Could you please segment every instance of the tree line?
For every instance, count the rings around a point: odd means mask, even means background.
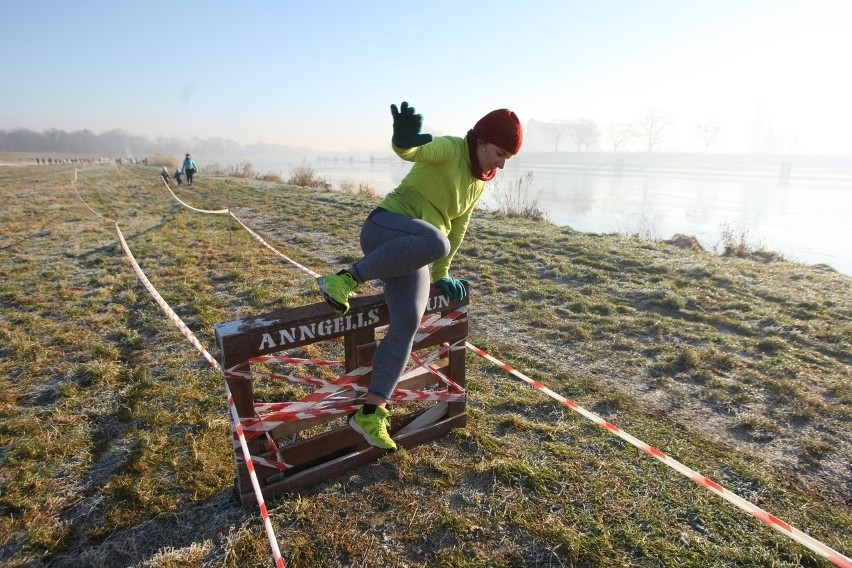
[[[40,133],[23,127],[10,130],[0,129],[0,151],[54,154],[84,154],[132,158],[161,154],[182,155],[189,151],[197,154],[211,156],[278,155],[295,149],[272,144],[257,144],[243,147],[235,141],[219,138],[185,140],[162,136],[150,139],[119,129],[108,130],[99,134],[87,129],[69,132],[51,128]],[[602,128],[592,119],[557,120],[550,122],[529,120],[527,136],[528,140],[537,139],[539,147],[548,148],[555,152],[605,150],[616,152],[625,150],[627,145],[640,143],[650,153],[667,139],[673,126],[671,119],[659,109],[651,109],[643,119],[628,123],[609,123]],[[704,143],[706,152],[719,135],[719,126],[713,122],[697,126],[697,134]]]
[[[547,122],[530,121],[528,128],[531,134],[547,140],[553,152],[566,151],[578,151],[603,150],[616,152],[625,150],[628,144],[639,145],[645,152],[652,152],[668,139],[674,127],[672,119],[660,109],[652,108],[641,119],[631,122],[615,122],[600,126],[596,121],[585,118],[567,120],[563,119]],[[720,125],[716,122],[709,122],[696,125],[696,137],[702,142],[705,153],[709,150],[720,134]]]
[[[27,129],[20,128],[9,130],[0,129],[0,151],[15,152],[105,155],[109,156],[134,157],[146,156],[157,153],[182,155],[189,151],[211,155],[238,154],[242,149],[237,142],[218,138],[206,139],[195,138],[189,141],[174,138],[160,137],[149,139],[118,129],[107,131],[97,134],[90,130],[79,130],[70,132],[54,129],[37,132]]]

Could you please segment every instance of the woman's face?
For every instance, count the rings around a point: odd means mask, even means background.
[[[479,159],[479,165],[483,172],[487,172],[498,168],[503,170],[506,160],[510,158],[512,154],[493,144],[481,141],[479,141],[477,154]]]

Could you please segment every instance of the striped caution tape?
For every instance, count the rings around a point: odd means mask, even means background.
[[[87,209],[95,215],[103,220],[107,221],[111,223],[117,223],[113,219],[109,219],[100,213],[90,206],[86,200],[81,196],[77,189],[76,184],[78,177],[78,171],[79,171],[76,167],[74,170],[74,178],[71,184],[72,189],[79,199]]]
[[[230,216],[235,220],[252,236],[268,249],[278,256],[295,266],[299,268],[311,276],[315,278],[320,276],[320,274],[315,272],[280,252],[268,243],[258,234],[247,226],[236,216],[231,211]]]
[[[464,388],[459,385],[454,381],[438,370],[432,364],[436,358],[446,351],[453,351],[466,349],[460,342],[450,345],[446,345],[443,349],[424,359],[412,352],[411,359],[420,366],[430,371],[436,377],[447,385],[448,389],[458,392],[465,392]]]
[[[209,214],[225,214],[229,212],[229,209],[211,210],[206,210],[197,208],[190,205],[181,200],[172,190],[167,181],[159,173],[157,176],[164,185],[175,200],[185,207],[195,212]],[[134,177],[142,179],[147,179],[147,178],[139,175],[122,166],[120,171],[122,171]]]
[[[225,214],[229,212],[229,209],[211,210],[205,210],[196,208],[184,202],[179,198],[175,194],[172,190],[168,183],[161,177],[162,182],[168,190],[171,195],[180,203],[193,211],[201,213],[210,214]]]
[[[272,554],[276,568],[285,568],[286,564],[282,556],[254,467],[251,461],[251,456],[236,407],[227,381],[223,381],[225,389],[229,411],[236,429],[243,455],[246,461],[248,471]],[[121,247],[131,264],[136,275],[167,316],[216,371],[224,376],[224,371],[218,362],[201,344],[192,332],[156,290],[142,270],[129,248],[117,222],[111,220],[114,225]],[[109,220],[89,206],[76,189],[77,171],[75,167],[75,174],[72,186],[76,195],[92,213],[105,220]]]
[[[268,431],[286,423],[325,416],[330,417],[356,410],[366,396],[367,388],[358,384],[356,380],[369,372],[371,367],[359,367],[338,378],[330,380],[265,370],[250,370],[238,369],[242,363],[227,371],[229,377],[248,379],[262,377],[320,388],[296,401],[269,403],[255,403],[254,408],[257,416],[253,418],[242,418],[244,431],[256,433]],[[444,345],[422,358],[412,354],[415,365],[403,373],[403,379],[416,368],[423,367],[443,382],[446,388],[426,391],[396,388],[389,399],[391,403],[434,401],[439,402],[461,402],[467,398],[464,389],[434,367],[432,363],[450,350],[465,348],[459,345]],[[276,360],[297,364],[309,364],[332,365],[341,363],[323,360],[269,356],[261,356],[249,360],[249,362],[268,362]],[[432,326],[433,331],[445,326],[433,321]],[[454,312],[453,319],[463,312]]]
[[[276,566],[280,568],[285,568],[285,563],[281,554],[262,493],[259,482],[250,458],[250,453],[237,410],[227,381],[223,381],[225,388],[230,414],[235,425],[254,491]],[[121,246],[139,279],[167,316],[216,371],[223,375],[223,369],[216,359],[204,348],[194,334],[161,296],[148,279],[136,261],[125,240],[117,223],[114,224]]]
[[[477,355],[495,364],[510,374],[520,379],[535,389],[554,399],[576,412],[687,477],[697,484],[728,501],[761,521],[827,559],[841,568],[852,568],[852,560],[828,546],[776,517],[657,449],[638,439],[592,412],[555,392],[472,344],[466,343],[467,347]]]

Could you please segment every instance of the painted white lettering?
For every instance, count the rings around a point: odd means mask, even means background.
[[[429,311],[434,311],[448,307],[450,302],[448,297],[444,295],[440,295],[435,297],[429,298],[427,309]]]
[[[281,345],[288,343],[293,343],[296,341],[295,332],[295,328],[288,329],[282,329],[278,331],[280,336],[279,341]]]
[[[322,336],[330,335],[333,329],[335,320],[325,320],[318,324],[317,332]]]
[[[299,326],[300,340],[301,342],[308,338],[312,339],[316,339],[316,323],[314,322],[309,326],[303,325]]]
[[[276,347],[276,345],[270,334],[264,333],[262,337],[260,345],[259,350],[262,351],[266,349],[270,349]]]
[[[263,333],[258,351],[269,351],[275,348],[284,348],[286,345],[327,336],[338,335],[355,330],[375,325],[380,321],[379,308],[373,308],[366,312],[351,313],[331,319],[299,325],[298,327],[283,328],[278,330],[278,344],[270,333]]]

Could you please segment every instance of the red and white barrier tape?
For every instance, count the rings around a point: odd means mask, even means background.
[[[716,494],[768,525],[824,557],[836,565],[845,568],[852,568],[852,560],[830,547],[806,534],[704,476],[657,449],[638,439],[574,402],[562,396],[470,343],[466,343],[467,347],[479,356],[497,365],[507,372],[583,416],[684,475],[699,485]]]
[[[71,185],[80,200],[87,209],[102,219],[113,222],[121,247],[131,264],[136,275],[160,307],[181,332],[220,375],[224,376],[224,371],[219,363],[201,344],[192,332],[163,298],[145,274],[125,241],[117,222],[105,217],[93,209],[79,193],[76,186],[78,169],[74,168],[74,180]],[[231,390],[227,381],[222,381],[225,386],[225,394],[228,400],[228,409],[231,414],[231,419],[237,426],[237,432],[254,492],[269,545],[276,568],[285,568],[286,564],[282,556],[272,524],[254,468],[251,462],[251,454],[249,450]]]
[[[184,202],[179,198],[175,194],[172,190],[167,181],[160,176],[161,181],[165,186],[171,195],[180,203],[184,206],[196,212],[208,214],[225,214],[229,212],[229,209],[213,210],[205,210],[196,208]]]
[[[274,253],[288,262],[299,268],[311,276],[315,278],[320,276],[320,274],[308,268],[294,260],[279,252],[255,232],[247,226],[237,217],[231,212],[230,216],[238,222],[244,229],[264,246]]]
[[[225,386],[229,410],[236,428],[250,477],[276,566],[280,568],[285,568],[285,563],[281,554],[259,483],[250,458],[251,456],[236,407],[230,390],[227,381],[223,381]],[[224,375],[223,369],[216,359],[204,348],[192,332],[161,296],[148,279],[136,261],[125,240],[117,223],[115,223],[115,228],[119,241],[137,276],[167,316],[216,371]]]
[[[464,350],[465,346],[458,343],[444,346],[441,350],[437,351],[424,359],[413,353],[409,357],[419,366],[426,369],[441,381],[447,385],[448,391],[455,391],[455,393],[461,393],[465,394],[460,400],[464,400],[466,396],[466,391],[452,379],[441,372],[432,365],[432,362],[447,351]]]
[[[243,427],[248,432],[266,432],[283,424],[295,422],[303,419],[342,414],[341,408],[347,411],[359,408],[356,404],[362,402],[367,393],[367,388],[357,384],[357,379],[370,371],[371,367],[361,367],[333,380],[305,377],[272,371],[240,370],[235,367],[228,370],[228,376],[249,379],[256,377],[263,377],[318,387],[318,389],[296,401],[272,403],[256,403],[254,407],[258,417],[242,419]],[[459,402],[466,399],[466,393],[463,388],[432,366],[433,362],[451,350],[464,348],[457,345],[445,345],[423,358],[412,354],[415,365],[405,373],[410,373],[414,368],[421,367],[426,369],[446,385],[446,389],[427,391],[398,388],[391,394],[390,402],[395,403],[418,401]],[[310,364],[329,365],[341,363],[323,360],[269,356],[252,358],[251,362],[269,362],[277,360],[294,364]],[[458,309],[447,316],[454,319],[467,312]],[[433,331],[448,325],[430,320]]]
[[[87,209],[95,215],[100,218],[104,220],[113,223],[117,222],[104,216],[100,213],[94,209],[85,201],[76,188],[77,176],[79,170],[75,167],[74,174],[74,179],[71,183],[71,186],[74,192]]]

